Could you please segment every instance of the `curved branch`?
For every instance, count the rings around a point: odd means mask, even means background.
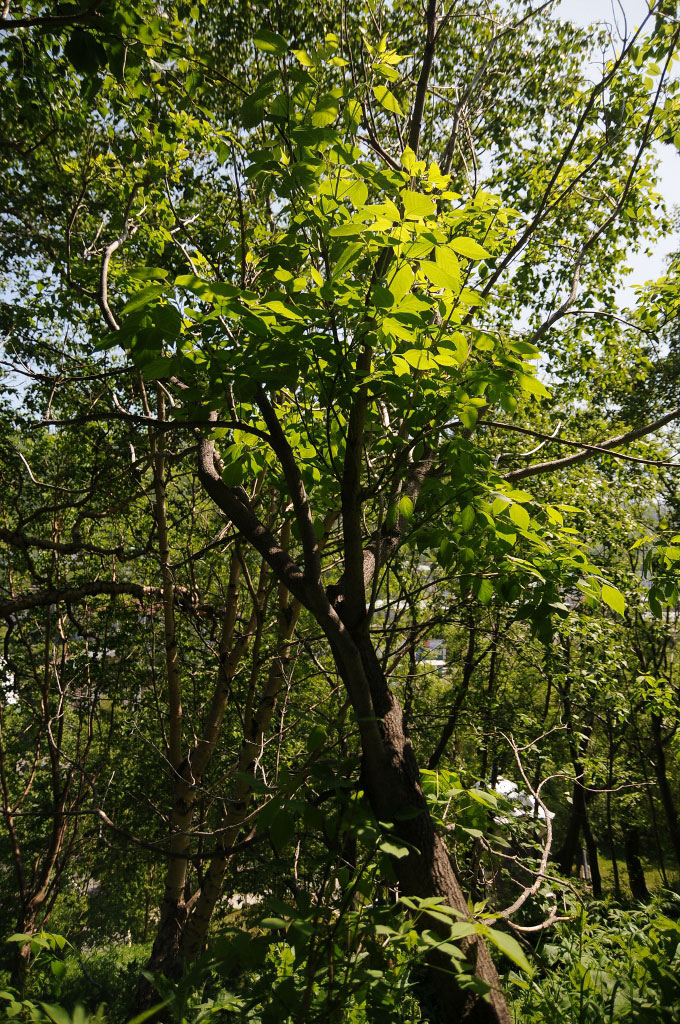
[[[0,31],[12,31],[16,29],[36,27],[49,28],[59,28],[91,21],[98,16],[97,12],[102,5],[103,0],[98,0],[88,8],[72,14],[41,16],[8,19],[4,17],[0,18]]]
[[[311,582],[320,583],[321,571],[321,561],[319,545],[315,532],[312,512],[309,500],[295,456],[273,407],[262,387],[258,385],[256,392],[256,401],[270,433],[270,444],[278,459],[283,471],[293,505],[302,543],[306,577]]]
[[[73,586],[35,591],[0,600],[0,617],[5,618],[17,612],[55,605],[61,603],[79,602],[88,597],[106,595],[129,595],[142,602],[151,598],[160,599],[162,595],[162,588],[122,581],[100,580]],[[201,613],[214,614],[215,610],[211,605],[193,605],[191,592],[177,589],[176,602],[184,609],[191,609]]]
[[[130,561],[147,553],[147,549],[140,549],[136,551],[127,551],[121,546],[114,548],[107,548],[77,540],[69,542],[54,541],[21,532],[0,527],[0,540],[17,548],[24,550],[31,548],[35,548],[40,550],[53,551],[63,554],[75,554],[81,552],[115,557],[121,561]]]
[[[478,424],[528,435],[560,444],[578,448],[574,454],[562,458],[535,464],[514,470],[505,475],[504,479],[512,481],[556,471],[585,461],[599,454],[609,454],[626,461],[668,468],[680,468],[680,463],[658,460],[652,460],[623,454],[611,450],[647,435],[680,418],[680,407],[672,410],[651,423],[605,440],[596,445],[590,445],[564,438],[556,438],[539,431],[513,424],[489,420],[479,420]]]
[[[198,474],[204,488],[216,504],[273,569],[278,579],[284,582],[293,595],[304,603],[309,601],[304,572],[282,548],[274,535],[267,530],[252,510],[245,490],[241,487],[230,487],[225,484],[215,466],[216,453],[214,443],[206,438],[200,438],[198,448]]]
[[[131,208],[140,185],[136,182],[130,193],[123,220],[123,232],[119,238],[107,246],[104,252],[100,274],[99,288],[97,294],[97,301],[108,325],[113,331],[119,331],[120,327],[111,311],[108,301],[108,269],[112,254],[126,241],[130,235],[129,219]]]

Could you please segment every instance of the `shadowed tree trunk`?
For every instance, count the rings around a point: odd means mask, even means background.
[[[667,773],[665,746],[662,729],[662,717],[657,715],[651,715],[651,721],[654,758],[654,766],[660,797],[665,814],[668,831],[668,836],[678,865],[680,868],[680,824],[676,807]]]
[[[624,849],[627,871],[632,895],[634,899],[647,903],[650,897],[640,856],[640,833],[638,827],[634,826],[625,830],[624,839]]]
[[[593,835],[588,814],[588,795],[577,778],[573,788],[571,813],[564,841],[556,859],[560,872],[567,877],[571,874],[579,849],[579,841],[582,833],[588,857],[594,898],[601,898],[602,890],[597,844]],[[577,774],[582,778],[582,766],[576,765]]]

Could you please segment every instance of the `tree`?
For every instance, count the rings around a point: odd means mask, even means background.
[[[111,423],[147,439],[155,555],[164,623],[168,756],[174,805],[166,893],[154,964],[165,968],[200,951],[252,798],[258,752],[274,714],[298,617],[314,624],[351,703],[362,752],[361,779],[374,814],[402,844],[393,866],[406,897],[439,899],[467,919],[467,902],[423,793],[416,755],[371,628],[380,594],[409,550],[456,578],[461,602],[473,622],[489,604],[521,611],[543,638],[550,638],[560,591],[575,587],[620,609],[620,596],[574,541],[560,511],[515,483],[568,468],[638,440],[677,419],[676,409],[590,445],[553,435],[549,391],[532,367],[546,341],[557,373],[583,355],[578,328],[563,352],[555,328],[574,313],[612,323],[610,279],[624,260],[617,236],[635,237],[654,226],[650,148],[676,116],[668,73],[678,39],[671,13],[659,5],[650,15],[650,33],[628,38],[592,88],[563,78],[550,109],[554,138],[538,137],[529,161],[522,152],[539,99],[530,93],[513,134],[488,113],[499,95],[508,107],[517,52],[527,61],[525,27],[546,33],[545,63],[560,42],[567,44],[572,75],[584,40],[528,6],[512,24],[493,18],[476,43],[485,52],[453,106],[441,94],[443,73],[464,46],[466,25],[431,2],[426,11],[424,48],[409,59],[399,54],[423,27],[405,7],[389,40],[375,11],[363,27],[344,11],[337,32],[292,46],[272,28],[258,27],[243,68],[253,86],[238,110],[202,106],[223,78],[201,43],[220,21],[204,14],[191,44],[183,31],[184,9],[106,6],[107,22],[83,29],[24,18],[17,27],[70,33],[58,58],[71,63],[54,137],[21,150],[7,222],[30,239],[43,274],[42,314],[78,294],[77,340],[99,385],[94,400],[84,401],[82,372],[71,397],[55,385],[42,430]],[[230,523],[227,586],[212,709],[191,745],[184,734],[177,614],[181,596],[172,566],[167,494],[170,460],[191,457],[203,494]],[[279,622],[258,706],[251,704],[240,744],[232,803],[198,889],[185,899],[197,790],[219,741],[235,669],[269,614],[275,585]],[[480,925],[461,944],[479,985],[464,988],[433,952],[430,977],[441,1019],[510,1020]],[[497,451],[495,435],[528,435],[576,449],[564,458],[503,468],[518,453]],[[9,39],[15,67],[30,67],[43,88],[53,90],[41,33]],[[475,116],[480,144],[493,154],[501,195],[478,185],[465,160],[476,161]],[[239,580],[258,565],[260,584],[251,584],[246,628],[234,633]],[[91,348],[99,312],[110,330],[96,348],[117,353],[116,378]],[[440,914],[425,913],[421,922],[446,940],[451,930]],[[17,111],[25,108],[26,72],[15,72]],[[129,484],[138,470],[118,453],[113,456]],[[599,295],[606,308],[576,305],[581,281],[586,302]],[[37,197],[28,178],[39,174],[45,195]],[[531,326],[522,332],[511,321],[522,313]],[[656,79],[649,87],[638,71],[644,65]],[[14,596],[5,603],[7,615],[22,607]],[[603,189],[606,205],[582,192]],[[78,141],[78,158],[70,157],[71,133]],[[68,202],[54,201],[66,181]],[[19,287],[33,295],[30,273]],[[104,129],[87,136],[93,119]]]

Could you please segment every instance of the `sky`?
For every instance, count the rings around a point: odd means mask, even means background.
[[[613,22],[615,12],[620,25],[622,9],[625,14],[629,29],[639,26],[647,12],[647,3],[641,0],[592,0],[560,0],[555,11],[556,16],[573,21],[585,27],[595,22]],[[643,252],[631,254],[630,262],[633,272],[629,278],[629,286],[625,290],[625,301],[632,302],[632,286],[662,275],[665,269],[665,259],[671,252],[680,248],[680,233],[676,232],[655,244],[653,253],[649,254]],[[668,145],[658,146],[658,154],[660,158],[660,190],[669,208],[680,205],[680,153],[676,147]]]

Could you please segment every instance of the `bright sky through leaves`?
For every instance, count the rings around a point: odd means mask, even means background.
[[[555,8],[555,15],[584,26],[597,22],[614,23],[623,33],[625,21],[629,31],[639,25],[646,15],[648,7],[644,0],[623,0],[616,2],[609,0],[562,0]],[[677,229],[656,244],[650,253],[642,251],[631,254],[632,273],[629,280],[631,286],[664,274],[666,257],[680,245],[680,234]],[[664,145],[659,147],[660,169],[660,190],[670,210],[680,205],[680,153],[672,146]],[[623,296],[626,303],[632,301],[634,295],[626,288]]]

